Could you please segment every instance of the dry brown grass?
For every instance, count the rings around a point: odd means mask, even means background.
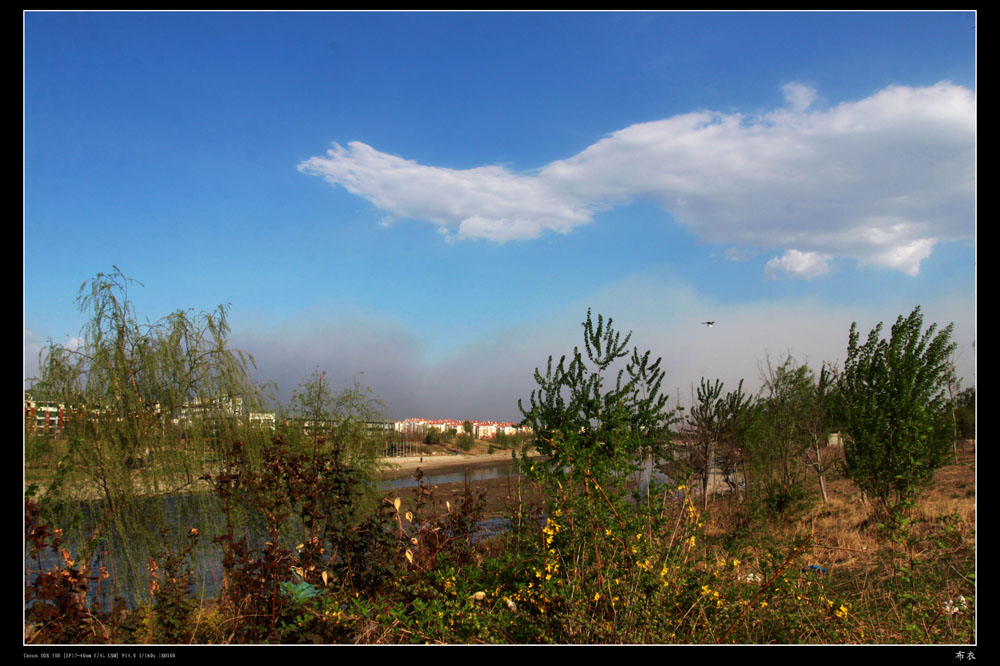
[[[964,642],[969,635],[968,626],[955,624],[968,615],[951,616],[941,610],[951,600],[967,597],[970,602],[975,598],[975,583],[971,573],[976,553],[976,459],[974,447],[967,444],[959,449],[958,462],[938,469],[933,486],[921,493],[908,517],[911,522],[906,531],[891,533],[879,527],[874,507],[863,502],[859,489],[836,471],[827,478],[828,501],[823,503],[814,477],[810,507],[788,521],[773,520],[766,525],[754,524],[749,533],[764,534],[790,546],[804,533],[813,534],[805,557],[831,571],[828,589],[851,601],[857,613],[852,620],[867,642],[896,643]],[[706,536],[721,544],[729,531],[740,527],[741,507],[731,498],[718,498],[712,505]]]
[[[792,521],[768,525],[777,533],[784,533],[791,537],[805,530],[814,534],[813,549],[828,551],[828,561],[843,566],[858,564],[885,545],[883,536],[875,527],[876,519],[873,507],[863,501],[859,489],[848,479],[834,469],[829,472],[826,480],[828,501],[822,501],[815,475],[810,480],[811,506]],[[964,545],[974,545],[974,534],[976,499],[975,450],[966,443],[959,449],[959,463],[937,469],[934,485],[919,496],[911,518],[919,525],[931,525],[949,516],[958,515],[962,527],[961,533]],[[712,502],[709,522],[706,526],[706,537],[719,539],[738,525],[741,508],[733,497],[721,497]],[[826,455],[838,456],[839,451],[831,448]]]
[[[744,509],[731,497],[719,497],[712,503],[706,535],[721,551],[728,535],[742,527],[750,538],[744,543],[773,543],[789,553],[806,532],[812,535],[801,563],[822,565],[831,573],[822,580],[827,596],[849,602],[853,641],[869,643],[947,643],[975,641],[976,470],[975,447],[966,442],[958,450],[958,462],[937,470],[934,484],[917,498],[915,507],[907,514],[910,522],[904,530],[891,532],[880,527],[873,507],[863,502],[859,489],[836,471],[827,477],[828,502],[823,503],[815,477],[811,478],[811,505],[790,520],[757,521],[747,528]],[[762,555],[757,546],[747,546],[747,559]],[[954,615],[947,611],[949,605],[961,603],[963,611]]]

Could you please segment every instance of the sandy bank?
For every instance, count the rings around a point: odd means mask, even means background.
[[[425,472],[441,472],[453,469],[457,470],[473,467],[480,467],[512,462],[511,450],[504,450],[489,454],[452,454],[383,458],[382,462],[390,467],[378,475],[382,478],[389,479],[412,475],[418,467]]]

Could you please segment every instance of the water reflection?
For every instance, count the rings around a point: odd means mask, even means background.
[[[505,461],[500,463],[484,466],[468,466],[461,469],[439,472],[424,472],[424,481],[431,485],[454,483],[483,481],[499,478],[506,478],[518,473],[516,463],[512,461]],[[386,490],[417,487],[416,471],[407,476],[384,480],[380,482],[379,487]]]

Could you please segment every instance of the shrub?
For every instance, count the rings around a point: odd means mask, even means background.
[[[943,464],[954,442],[954,430],[946,388],[954,373],[949,359],[956,346],[951,340],[953,324],[938,332],[935,324],[922,333],[923,318],[918,306],[906,318],[899,316],[887,341],[880,338],[882,323],[871,331],[865,344],[860,346],[856,323],[851,326],[847,356],[837,395],[839,414],[847,434],[844,447],[845,473],[874,500],[884,513],[895,515],[933,480],[934,470]]]

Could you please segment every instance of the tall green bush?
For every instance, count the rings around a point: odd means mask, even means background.
[[[875,326],[862,346],[856,323],[852,324],[844,369],[839,378],[837,397],[838,413],[846,434],[844,449],[846,473],[885,513],[895,515],[933,480],[934,471],[944,463],[953,445],[955,433],[946,386],[954,378],[950,358],[956,346],[951,340],[953,323],[938,332],[936,324],[923,331],[923,317],[918,305],[907,318],[899,315],[888,340],[881,338],[882,324]]]
[[[531,428],[535,435],[534,446],[547,460],[550,473],[561,478],[567,470],[605,477],[614,473],[625,474],[634,470],[642,453],[662,454],[666,451],[668,427],[677,420],[672,409],[667,409],[667,396],[659,391],[666,372],[660,368],[661,358],[650,363],[650,351],[639,354],[638,347],[628,352],[631,331],[624,337],[612,327],[613,319],[598,315],[596,327],[589,309],[583,325],[586,359],[577,346],[567,366],[565,354],[553,368],[553,356],[549,357],[545,376],[536,368],[534,375],[539,388],[531,392],[529,410],[518,400],[518,406],[524,418],[521,424]],[[616,362],[627,358],[626,367],[618,369],[613,386],[608,375]]]

